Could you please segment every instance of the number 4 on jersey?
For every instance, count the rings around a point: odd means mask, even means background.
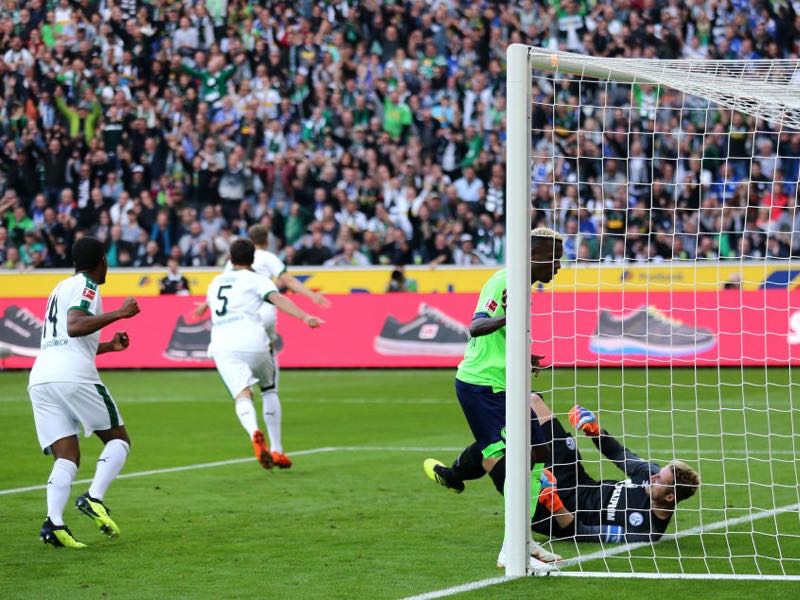
[[[57,316],[58,312],[57,299],[57,295],[53,295],[50,299],[49,303],[49,307],[47,311],[47,319],[52,325],[52,337],[57,337]],[[43,337],[46,337],[47,333],[47,325],[45,324],[43,328]]]

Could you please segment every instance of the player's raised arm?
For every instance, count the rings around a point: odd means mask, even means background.
[[[135,299],[131,298],[127,298],[119,309],[97,316],[92,314],[82,307],[78,306],[69,310],[67,320],[67,333],[69,337],[81,337],[93,334],[104,327],[119,320],[133,317],[140,312],[139,306]]]
[[[649,478],[651,474],[659,470],[658,466],[643,459],[619,443],[608,431],[600,428],[596,415],[591,411],[579,405],[575,405],[569,414],[570,423],[591,438],[593,442],[603,455],[610,460],[629,477]]]
[[[307,287],[298,279],[286,271],[283,271],[278,278],[278,281],[294,292],[305,296],[316,304],[325,308],[330,307],[330,301],[321,294]]]
[[[272,292],[267,295],[266,300],[282,311],[305,322],[309,327],[314,328],[319,327],[325,321],[315,316],[310,315],[303,310],[291,300],[278,292]]]

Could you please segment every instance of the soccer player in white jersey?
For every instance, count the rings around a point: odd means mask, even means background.
[[[140,309],[134,299],[127,298],[119,309],[104,314],[98,286],[105,283],[108,268],[103,245],[98,239],[84,237],[75,242],[72,252],[76,274],[60,282],[51,293],[47,303],[40,350],[30,374],[28,391],[31,399],[39,443],[45,454],[52,454],[55,460],[47,485],[47,517],[40,531],[42,542],[70,548],[84,548],[84,544],[75,539],[63,521],[63,514],[79,464],[80,455],[78,437],[82,428],[87,437],[94,432],[105,445],[98,461],[94,478],[87,492],[76,498],[76,508],[94,520],[102,532],[110,536],[119,535],[119,528],[109,515],[110,511],[103,502],[106,491],[123,467],[129,453],[130,441],[117,406],[100,379],[94,357],[101,353],[121,351],[129,346],[129,335],[123,331],[116,332],[111,341],[100,342],[100,329],[116,321],[137,315]]]
[[[212,327],[209,354],[215,362],[218,371],[235,402],[236,413],[243,427],[251,438],[257,459],[264,468],[271,469],[274,461],[262,431],[258,427],[256,413],[250,388],[255,384],[259,385],[264,403],[268,403],[267,396],[275,387],[275,369],[272,355],[268,348],[268,335],[262,324],[261,307],[266,301],[280,310],[303,321],[311,328],[319,327],[324,321],[305,312],[289,299],[281,294],[271,279],[257,274],[252,270],[255,248],[251,240],[239,239],[231,244],[230,253],[232,269],[215,277],[208,289],[206,302],[198,307],[196,314],[203,314],[207,308],[211,309]]]
[[[272,352],[275,371],[275,383],[274,388],[263,394],[262,414],[266,426],[274,464],[280,468],[290,468],[293,464],[284,452],[282,442],[282,409],[278,394],[280,377],[276,343],[278,337],[276,332],[277,318],[277,310],[271,303],[264,303],[260,311],[261,321],[269,338],[269,348]],[[313,303],[327,308],[331,303],[321,294],[310,289],[288,272],[285,264],[273,253],[267,250],[269,238],[269,230],[264,225],[253,225],[248,230],[248,236],[255,246],[255,251],[252,269],[258,274],[268,277],[278,286],[287,288],[310,299]],[[231,269],[230,260],[225,269]]]

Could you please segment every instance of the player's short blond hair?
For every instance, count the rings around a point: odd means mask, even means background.
[[[672,470],[674,481],[676,503],[692,497],[700,486],[700,479],[698,473],[687,464],[678,460],[673,460],[668,465]]]
[[[548,248],[555,248],[556,244],[563,244],[563,236],[558,232],[550,228],[544,227],[538,227],[530,231],[531,241],[531,249],[536,250],[542,247],[546,244]]]
[[[564,238],[560,233],[550,228],[546,227],[539,227],[531,230],[530,234],[531,238],[549,238],[555,241],[563,242]]]
[[[264,225],[256,224],[251,226],[248,230],[248,236],[251,241],[257,246],[266,245],[268,241],[269,237],[269,230]]]

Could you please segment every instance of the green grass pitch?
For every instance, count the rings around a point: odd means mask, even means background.
[[[452,389],[452,370],[417,371],[289,371],[281,374],[285,446],[296,462],[292,470],[267,473],[258,466],[220,380],[214,372],[106,372],[102,377],[120,407],[134,443],[124,474],[240,459],[223,465],[156,473],[117,480],[105,498],[123,532],[117,540],[104,539],[88,519],[69,507],[66,518],[75,535],[91,547],[78,552],[43,546],[37,533],[46,511],[43,490],[0,494],[0,597],[228,598],[399,598],[498,576],[494,563],[502,536],[502,501],[488,479],[471,483],[460,497],[429,483],[421,469],[422,460],[431,455],[448,463],[471,438]],[[800,520],[797,509],[764,519],[748,520],[752,508],[771,509],[799,502],[800,380],[787,370],[625,370],[545,372],[533,382],[562,415],[577,401],[599,411],[601,423],[643,456],[662,461],[677,456],[699,468],[704,482],[701,500],[692,499],[678,515],[679,531],[739,518],[739,524],[572,566],[571,570],[761,573],[800,575]],[[608,596],[642,598],[659,591],[716,597],[768,596],[796,591],[797,582],[603,580],[548,577],[519,580],[465,594],[467,598]],[[0,491],[45,484],[52,462],[38,450],[26,388],[27,373],[0,373],[0,418],[4,461],[0,464]],[[600,461],[589,440],[578,440],[591,473],[618,478],[615,467]],[[82,439],[81,479],[91,478],[100,446],[98,439]],[[557,543],[552,547],[566,557],[600,551],[600,546]],[[71,500],[89,486],[76,483]]]

